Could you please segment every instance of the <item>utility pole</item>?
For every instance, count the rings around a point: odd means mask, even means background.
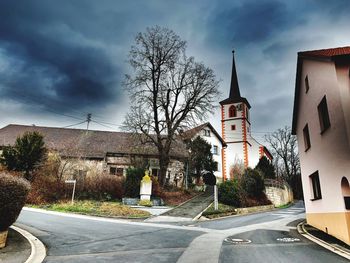
[[[92,114],[90,113],[88,113],[87,116],[87,121],[86,119],[87,123],[87,133],[89,129],[89,123],[91,122],[91,118]]]

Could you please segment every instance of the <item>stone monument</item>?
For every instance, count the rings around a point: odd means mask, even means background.
[[[151,195],[152,191],[152,181],[149,175],[149,171],[147,169],[145,172],[145,176],[142,178],[140,188],[140,199],[143,200],[150,200]]]

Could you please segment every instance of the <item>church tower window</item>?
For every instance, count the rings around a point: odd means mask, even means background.
[[[236,107],[233,105],[231,107],[230,105],[229,112],[229,117],[236,117],[237,115]]]

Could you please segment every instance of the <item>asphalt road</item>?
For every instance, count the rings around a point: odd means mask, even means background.
[[[89,217],[64,215],[53,213],[46,214],[32,210],[26,210],[22,212],[16,224],[29,231],[38,237],[48,247],[48,255],[45,262],[201,262],[322,262],[348,262],[347,260],[305,239],[298,234],[295,228],[297,222],[304,218],[304,211],[301,203],[290,208],[276,211],[195,223],[191,222],[182,225],[170,224],[161,224],[102,219]]]

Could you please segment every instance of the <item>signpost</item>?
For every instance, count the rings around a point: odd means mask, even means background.
[[[216,183],[214,186],[214,209],[215,211],[218,210],[218,189]]]
[[[216,181],[216,176],[215,178],[214,174],[208,172],[203,175],[203,178],[205,184],[215,187],[214,188],[214,210],[218,210],[218,191]]]
[[[73,184],[73,189],[71,203],[74,204],[74,199],[76,184],[76,180],[66,180],[65,183],[68,184]]]

